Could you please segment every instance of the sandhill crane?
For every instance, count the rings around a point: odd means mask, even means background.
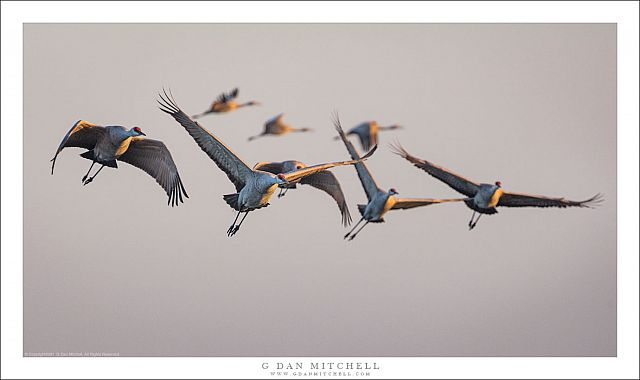
[[[333,173],[327,170],[324,170],[302,178],[298,183],[303,184],[310,185],[325,192],[331,196],[337,203],[341,213],[343,226],[348,226],[351,222],[351,218],[345,198],[339,182]],[[307,165],[299,161],[291,160],[280,162],[262,162],[255,165],[253,169],[269,172],[275,174],[291,172],[300,169],[306,168]],[[293,189],[297,188],[297,183],[291,183],[279,185],[280,191],[278,198],[283,197],[289,189]]]
[[[52,159],[51,174],[53,174],[56,159],[62,150],[69,147],[79,147],[88,150],[79,156],[93,161],[88,171],[82,178],[83,185],[90,183],[105,166],[117,168],[116,160],[125,162],[141,169],[153,177],[156,181],[166,192],[169,198],[167,203],[174,206],[183,201],[183,195],[188,198],[186,191],[181,180],[176,166],[169,151],[163,142],[151,139],[147,139],[139,127],[127,128],[120,126],[100,126],[84,120],[78,120],[64,137]],[[90,172],[96,162],[102,165],[94,175],[88,178]]]
[[[362,147],[364,151],[368,151],[371,146],[378,144],[378,131],[399,129],[403,127],[397,125],[383,126],[379,126],[376,121],[368,121],[359,124],[348,131],[346,133],[347,136],[355,134],[359,139]],[[340,136],[337,136],[333,139],[337,140],[340,139]]]
[[[275,174],[264,171],[252,169],[218,138],[195,121],[191,119],[180,109],[172,95],[168,95],[165,91],[158,102],[162,111],[172,116],[178,123],[182,125],[199,146],[227,176],[236,188],[236,193],[227,194],[222,197],[230,207],[237,211],[236,217],[227,231],[229,237],[233,236],[239,229],[249,212],[269,205],[269,200],[279,185],[284,185],[298,181],[307,176],[336,166],[351,165],[362,161],[371,155],[366,156],[361,159],[320,164],[284,173]],[[238,224],[236,223],[241,213],[245,214]]]
[[[467,179],[449,170],[422,159],[411,156],[402,146],[398,145],[392,145],[392,150],[415,166],[441,181],[460,193],[470,197],[465,204],[474,211],[468,225],[470,230],[475,227],[482,214],[494,214],[498,212],[496,207],[556,207],[560,208],[573,207],[584,207],[591,208],[603,201],[602,197],[599,193],[588,199],[581,201],[574,201],[561,198],[554,198],[545,196],[506,192],[502,188],[502,184],[499,180],[493,184],[477,183]],[[475,212],[480,213],[474,222]]]
[[[264,130],[261,134],[254,136],[249,137],[247,141],[251,141],[259,137],[267,135],[282,135],[287,134],[291,132],[308,132],[313,130],[309,128],[294,128],[289,125],[284,123],[283,118],[284,114],[282,113],[266,121],[264,126]]]
[[[227,93],[220,94],[218,98],[212,103],[209,109],[200,114],[195,115],[191,116],[195,119],[211,113],[223,113],[232,111],[240,108],[249,106],[260,105],[260,103],[255,101],[251,101],[243,103],[237,103],[234,99],[238,96],[239,90],[238,88],[234,88],[234,89]]]
[[[394,209],[406,209],[439,203],[464,201],[468,198],[450,199],[410,198],[399,198],[395,196],[399,194],[393,187],[387,191],[382,190],[376,183],[364,162],[360,162],[355,164],[356,171],[366,194],[368,201],[367,205],[362,204],[358,204],[358,209],[362,217],[348,233],[344,235],[345,239],[353,240],[362,229],[370,222],[377,223],[385,222],[383,217],[387,211]],[[347,138],[341,127],[339,119],[336,114],[334,121],[335,126],[352,159],[356,160],[360,157],[357,150]],[[356,229],[362,221],[366,221],[364,225],[354,233]]]

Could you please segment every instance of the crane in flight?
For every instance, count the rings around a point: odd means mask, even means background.
[[[350,231],[344,235],[345,239],[353,240],[366,225],[371,222],[376,223],[385,222],[383,217],[389,210],[402,209],[407,209],[441,203],[465,201],[468,198],[448,199],[416,198],[400,198],[395,196],[399,194],[395,188],[391,188],[387,191],[382,190],[376,183],[364,162],[359,162],[354,165],[368,200],[368,204],[358,204],[358,209],[362,217]],[[340,124],[339,118],[335,114],[334,124],[352,159],[356,160],[360,157],[357,150],[347,138]],[[366,222],[357,231],[356,229],[363,221]]]
[[[411,155],[401,146],[401,145],[397,144],[392,146],[393,151],[420,169],[446,184],[453,189],[470,198],[464,202],[474,212],[468,224],[469,230],[474,228],[483,214],[493,215],[499,211],[495,207],[539,207],[543,208],[554,207],[562,208],[573,207],[585,207],[590,208],[602,202],[602,195],[598,193],[590,198],[582,201],[574,201],[563,198],[520,193],[504,192],[501,181],[497,181],[493,184],[478,183],[465,178],[445,168]],[[475,213],[479,214],[474,222]]]
[[[79,156],[92,161],[89,171],[82,177],[83,186],[91,183],[101,170],[106,166],[117,168],[117,161],[123,161],[143,170],[155,179],[168,195],[168,204],[175,206],[184,201],[183,197],[188,197],[171,154],[165,144],[161,141],[146,138],[139,126],[128,129],[122,126],[100,126],[85,120],[79,120],[71,128],[64,137],[51,160],[52,164],[51,173],[53,175],[56,159],[63,149],[70,147],[76,147],[88,149]],[[101,165],[94,175],[89,177],[91,170],[96,163]]]
[[[284,123],[283,118],[284,114],[282,113],[266,121],[264,125],[264,129],[261,134],[249,137],[247,141],[251,141],[257,138],[268,135],[276,135],[274,136],[284,135],[293,132],[309,132],[313,130],[309,128],[296,128],[292,127],[288,124]]]
[[[221,93],[215,101],[211,105],[207,110],[200,114],[194,115],[192,116],[193,120],[211,113],[224,113],[236,110],[240,108],[245,107],[251,106],[260,105],[260,103],[256,101],[250,101],[243,103],[237,103],[235,99],[236,99],[239,93],[239,89],[237,87],[229,92],[225,93]]]
[[[346,136],[352,135],[356,135],[358,138],[364,151],[368,151],[372,145],[378,145],[378,132],[381,131],[401,129],[402,127],[396,124],[387,126],[381,126],[375,121],[366,121],[368,122],[363,122],[352,128],[346,132]],[[339,140],[341,136],[337,136],[333,139]]]
[[[338,180],[332,172],[328,170],[324,170],[308,176],[301,179],[298,183],[304,185],[309,185],[323,191],[328,194],[334,199],[338,206],[342,217],[342,222],[344,226],[348,226],[351,222],[351,217],[343,191]],[[275,174],[281,173],[285,173],[308,167],[307,165],[299,161],[293,160],[278,162],[262,162],[255,165],[253,169],[265,171]],[[284,184],[279,185],[280,191],[277,198],[283,197],[289,189],[297,189],[297,183]]]

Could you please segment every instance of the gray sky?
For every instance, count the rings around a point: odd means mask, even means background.
[[[547,356],[616,355],[616,33],[615,24],[529,25],[490,24],[228,25],[27,24],[24,29],[24,193],[24,352],[116,352],[121,355],[204,356]],[[483,217],[474,231],[466,231],[471,210],[458,203],[389,213],[384,224],[369,225],[354,241],[345,243],[338,208],[327,195],[305,186],[273,200],[270,207],[251,213],[236,236],[230,240],[225,233],[235,214],[221,198],[235,188],[173,119],[157,109],[155,98],[164,85],[171,88],[179,105],[189,114],[202,112],[220,92],[240,87],[240,100],[258,100],[264,105],[201,119],[201,123],[232,147],[250,166],[259,161],[296,159],[310,164],[349,157],[343,145],[332,140],[331,112],[337,109],[346,128],[365,120],[402,124],[406,129],[380,134],[381,148],[367,163],[381,188],[396,187],[401,196],[454,197],[459,194],[391,153],[385,144],[398,139],[408,151],[482,182],[501,180],[506,191],[527,192],[580,200],[602,191],[607,201],[598,209],[501,209],[498,215]],[[106,168],[93,183],[83,188],[80,179],[90,164],[77,148],[65,150],[58,159],[55,176],[51,176],[49,160],[66,131],[80,118],[104,125],[139,126],[151,138],[163,140],[171,150],[191,199],[177,208],[166,207],[166,195],[150,176],[122,162],[117,170]],[[293,126],[315,128],[315,132],[246,142],[246,137],[259,133],[265,120],[281,112]],[[355,220],[359,217],[355,204],[367,201],[353,168],[335,168]]]

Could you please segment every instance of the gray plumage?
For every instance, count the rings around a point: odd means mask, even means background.
[[[344,194],[342,190],[339,182],[332,172],[325,170],[308,176],[301,179],[299,183],[305,185],[309,185],[323,191],[331,196],[337,203],[341,213],[343,226],[348,226],[351,222],[351,217]],[[299,169],[307,167],[307,165],[299,161],[291,160],[280,162],[262,162],[255,165],[253,169],[265,171],[276,174],[290,172]],[[298,185],[295,183],[286,184],[280,185],[281,193],[277,196],[282,198],[288,189],[295,189]]]
[[[474,211],[468,227],[473,229],[482,214],[494,214],[498,212],[496,207],[556,207],[560,208],[575,207],[584,207],[591,208],[603,201],[602,195],[598,193],[590,198],[582,201],[574,201],[559,197],[551,197],[519,193],[505,192],[500,181],[496,181],[494,184],[478,183],[465,178],[447,169],[411,155],[402,147],[402,146],[398,145],[392,145],[392,150],[415,166],[448,185],[453,189],[471,198],[464,203]],[[481,214],[474,223],[473,219],[476,212]]]
[[[88,149],[80,156],[93,161],[87,173],[82,179],[84,185],[90,183],[105,166],[117,168],[117,161],[126,162],[150,174],[165,191],[169,197],[168,204],[175,206],[184,201],[183,197],[188,197],[179,175],[177,168],[168,149],[162,141],[144,138],[145,134],[137,127],[127,129],[121,126],[100,126],[84,120],[79,120],[71,128],[64,137],[52,159],[51,175],[53,173],[57,157],[63,149],[70,147],[76,147]],[[94,175],[87,178],[95,162],[102,165]]]
[[[253,170],[216,136],[184,113],[179,107],[171,95],[164,92],[164,97],[161,93],[159,102],[162,111],[172,116],[185,129],[201,148],[227,176],[236,188],[236,193],[228,194],[222,196],[228,205],[238,212],[234,221],[227,231],[228,236],[232,236],[239,230],[240,226],[250,211],[268,206],[269,200],[279,185],[284,185],[299,181],[305,177],[336,166],[350,165],[362,160],[356,160],[335,162],[315,165],[285,173],[276,174],[259,170]],[[245,212],[241,221],[236,225],[239,214]],[[366,160],[368,156],[361,158]]]

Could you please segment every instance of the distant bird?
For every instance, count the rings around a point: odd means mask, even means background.
[[[383,216],[388,211],[394,209],[406,209],[439,203],[464,201],[467,198],[451,199],[409,198],[399,198],[395,196],[399,194],[394,188],[385,191],[378,187],[376,183],[364,162],[359,162],[354,165],[368,199],[368,204],[358,204],[358,209],[362,217],[351,230],[343,237],[350,240],[354,239],[361,230],[370,222],[377,223],[384,222]],[[356,160],[360,157],[357,150],[347,138],[336,115],[334,121],[335,126],[352,159]],[[364,225],[354,233],[356,229],[362,221],[366,221]]]
[[[88,150],[79,156],[93,161],[87,173],[81,178],[84,185],[92,182],[99,172],[106,166],[117,168],[116,160],[128,163],[143,170],[154,178],[159,185],[164,189],[169,197],[168,204],[174,206],[183,201],[183,195],[188,198],[186,191],[181,180],[176,166],[169,151],[163,142],[147,138],[138,126],[130,129],[120,126],[99,126],[84,120],[78,120],[64,137],[52,159],[52,176],[57,156],[66,147],[79,147]],[[95,163],[102,165],[94,175],[88,178],[90,172]]]
[[[509,207],[557,207],[561,208],[572,207],[584,207],[591,208],[603,201],[602,195],[598,193],[592,197],[583,201],[574,201],[561,198],[553,198],[545,196],[505,192],[502,188],[502,183],[497,180],[494,184],[478,183],[469,180],[449,170],[422,159],[411,156],[401,145],[392,146],[393,151],[427,173],[443,182],[460,193],[470,198],[464,203],[474,211],[468,225],[470,230],[475,227],[482,214],[494,214],[498,212],[496,207],[500,206]],[[476,213],[480,213],[474,222],[474,217]]]
[[[282,135],[287,134],[291,132],[308,132],[313,130],[309,128],[294,128],[289,125],[284,123],[283,118],[284,114],[282,113],[265,122],[264,130],[261,134],[254,136],[249,137],[248,140],[251,141],[259,137],[267,135]]]
[[[342,190],[339,182],[333,173],[327,170],[323,170],[303,178],[298,182],[302,184],[310,185],[327,193],[336,201],[341,212],[343,225],[346,226],[351,223],[351,216]],[[275,174],[291,172],[300,169],[306,168],[308,166],[300,161],[290,160],[281,162],[262,162],[255,165],[253,169],[269,172]],[[293,189],[297,188],[297,183],[291,183],[279,185],[280,191],[277,198],[283,197],[289,189]]]
[[[305,177],[336,166],[349,165],[360,162],[370,156],[369,155],[357,160],[336,162],[315,165],[285,173],[276,174],[260,170],[253,170],[248,166],[225,145],[220,139],[191,119],[179,108],[172,96],[165,91],[158,102],[162,111],[172,116],[177,122],[183,126],[200,147],[215,163],[221,170],[225,172],[230,181],[235,185],[236,193],[222,195],[228,205],[238,212],[232,224],[227,231],[228,236],[233,236],[239,229],[249,212],[269,205],[269,200],[279,185],[286,185],[300,180]],[[245,213],[239,224],[235,225],[241,213]]]
[[[223,113],[232,111],[240,108],[249,106],[260,105],[260,103],[255,101],[251,101],[244,103],[240,104],[235,101],[235,98],[238,96],[239,90],[238,88],[234,88],[231,92],[225,93],[220,94],[218,98],[212,103],[209,109],[200,114],[191,116],[195,119],[211,113]]]
[[[370,121],[359,124],[346,132],[347,136],[356,134],[360,141],[362,147],[364,151],[368,151],[372,145],[378,145],[378,132],[381,131],[388,130],[401,129],[402,127],[398,125],[383,126],[379,126],[376,121]],[[334,139],[338,140],[341,136],[336,136]]]

